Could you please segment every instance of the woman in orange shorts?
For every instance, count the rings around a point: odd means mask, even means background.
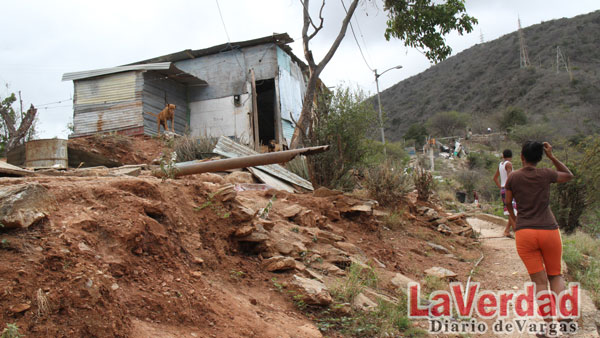
[[[515,216],[512,204],[507,204],[509,216],[515,223],[515,238],[517,251],[527,269],[531,279],[536,285],[536,292],[548,290],[548,281],[551,290],[558,295],[565,289],[565,284],[561,269],[562,245],[561,237],[556,220],[549,206],[550,184],[555,183],[567,182],[573,178],[571,171],[552,154],[552,146],[546,142],[542,143],[528,140],[522,147],[521,158],[523,166],[520,170],[514,171],[509,175],[505,185],[506,191],[506,200],[511,201],[513,196],[517,203],[518,217]],[[544,151],[557,170],[546,168],[536,168],[537,164],[541,161]]]

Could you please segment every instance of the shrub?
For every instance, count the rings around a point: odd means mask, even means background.
[[[414,140],[416,148],[422,148],[425,143],[426,138],[428,135],[427,129],[424,123],[415,123],[410,125],[407,131],[404,135],[405,140]]]
[[[405,196],[412,188],[410,177],[404,172],[404,168],[401,166],[394,165],[388,162],[386,162],[369,169],[365,171],[365,184],[370,194],[370,197],[378,201],[383,206],[390,206],[395,204]]]
[[[212,153],[213,149],[216,144],[216,139],[207,137],[196,137],[189,135],[185,135],[175,139],[173,145],[173,149],[177,154],[177,158],[179,162],[191,161],[202,158],[203,154]]]
[[[445,112],[438,112],[427,121],[427,125],[428,129],[433,130],[437,135],[442,136],[453,136],[459,130],[465,129],[470,118],[468,114],[455,111],[449,111]]]
[[[20,338],[24,336],[24,335],[19,332],[19,330],[18,326],[14,323],[6,323],[7,327],[3,330],[0,336],[0,338]]]
[[[488,169],[495,168],[495,166],[499,160],[499,159],[492,154],[485,152],[480,153],[476,152],[472,152],[467,155],[468,166],[470,170],[477,169]]]
[[[582,177],[577,175],[577,169],[571,164],[567,165],[575,176],[571,181],[559,184],[552,184],[551,191],[550,205],[552,210],[561,229],[568,233],[574,232],[580,225],[580,218],[585,210],[587,197],[586,182]]]
[[[555,130],[552,126],[547,123],[542,123],[538,124],[518,126],[513,128],[510,134],[511,139],[519,144],[522,144],[529,140],[536,140],[542,142],[547,141],[552,142],[556,134]]]
[[[414,170],[413,177],[413,181],[418,194],[417,196],[418,200],[427,202],[433,192],[435,185],[435,183],[431,174],[431,173],[425,170],[421,165]]]
[[[525,112],[521,109],[517,107],[508,107],[504,112],[500,120],[500,127],[504,130],[509,130],[514,127],[520,125],[525,125],[527,122],[527,116]]]
[[[357,170],[365,166],[365,161],[374,150],[372,140],[367,137],[373,134],[378,124],[378,115],[374,108],[366,99],[366,95],[360,90],[352,91],[348,88],[338,88],[335,92],[322,95],[318,98],[313,125],[309,131],[308,142],[312,145],[321,145],[328,144],[332,147],[328,151],[308,157],[309,167],[312,172],[314,184],[343,189],[353,188],[352,179]]]
[[[569,269],[569,274],[582,284],[583,288],[590,291],[593,299],[596,306],[600,306],[600,246],[599,240],[594,238],[582,232],[577,232],[571,235],[564,236],[563,241],[563,258]]]

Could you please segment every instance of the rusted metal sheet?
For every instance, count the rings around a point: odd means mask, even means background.
[[[61,139],[42,139],[40,140],[36,140],[30,141],[25,144],[26,148],[25,152],[26,156],[25,166],[28,168],[48,168],[65,169],[68,167],[67,146],[67,140]]]
[[[276,178],[284,180],[309,190],[314,190],[311,183],[281,167],[273,164],[288,162],[298,155],[309,155],[326,151],[329,149],[329,145],[316,147],[304,148],[285,151],[260,154],[253,152],[248,156],[239,156],[234,153],[228,153],[228,155],[224,155],[232,158],[212,161],[197,161],[183,162],[175,164],[173,172],[174,176],[180,176],[210,172],[224,171],[229,169],[255,167],[259,168],[268,173]],[[162,177],[166,174],[160,170],[155,170],[152,174],[158,177]],[[219,143],[226,138],[221,137]],[[217,147],[214,151],[218,154]]]
[[[213,152],[226,157],[233,158],[260,154],[247,147],[237,143],[226,137],[220,137],[218,142]],[[279,165],[274,164],[272,165],[259,165],[257,168],[285,181],[309,190],[313,190],[312,183],[291,172]],[[324,146],[325,148],[319,152],[326,151],[330,146]],[[278,153],[285,153],[289,151],[277,152]],[[288,160],[282,162],[286,162],[292,159],[293,157]],[[283,163],[281,162],[271,162],[274,163]],[[304,154],[302,151],[298,154]],[[272,155],[277,153],[268,153]],[[304,149],[296,149],[300,151]],[[315,148],[322,148],[320,147],[312,147]],[[313,149],[311,148],[303,148],[306,149]]]

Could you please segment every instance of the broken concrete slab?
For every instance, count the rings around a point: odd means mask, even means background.
[[[49,211],[50,204],[52,200],[47,189],[38,183],[29,183],[27,184],[22,184],[0,187],[0,222],[6,228],[26,228],[38,221],[44,219]]]
[[[319,305],[325,306],[331,304],[333,300],[325,284],[313,279],[304,278],[297,275],[294,275],[291,283],[300,294],[303,298],[303,301],[308,304]]]

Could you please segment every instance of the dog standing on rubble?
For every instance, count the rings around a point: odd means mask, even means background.
[[[157,133],[160,134],[160,128],[162,124],[165,130],[166,131],[170,130],[168,128],[167,121],[170,120],[171,122],[171,131],[174,132],[174,116],[176,105],[174,104],[167,104],[165,107],[158,115],[150,112],[146,112],[146,113],[156,117],[157,118],[157,122],[158,128]]]

